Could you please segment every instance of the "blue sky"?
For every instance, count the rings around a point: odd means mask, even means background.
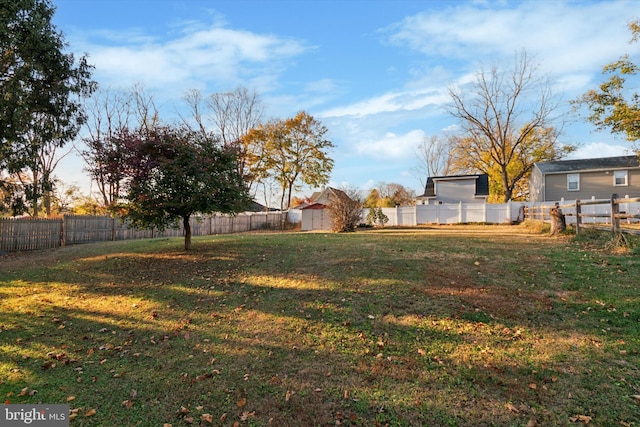
[[[413,172],[417,164],[416,149],[425,136],[441,135],[457,123],[444,111],[450,100],[446,92],[451,85],[464,85],[480,68],[500,64],[511,66],[516,53],[524,49],[550,78],[568,120],[560,141],[581,145],[572,158],[623,155],[630,144],[607,133],[596,133],[591,125],[570,114],[570,101],[602,81],[602,66],[619,58],[623,53],[637,53],[638,44],[630,45],[629,21],[640,16],[640,4],[634,0],[580,1],[543,0],[525,1],[288,0],[52,0],[57,9],[53,20],[75,54],[89,53],[89,62],[95,65],[94,78],[104,88],[129,88],[140,82],[157,101],[164,120],[176,119],[185,91],[198,88],[205,94],[228,91],[240,86],[257,91],[265,104],[267,117],[287,119],[303,109],[326,125],[335,148],[331,155],[335,162],[330,185],[355,187],[366,191],[380,183],[399,183],[421,194],[426,177]],[[87,190],[89,181],[81,162],[73,155],[64,159],[57,174],[67,184],[78,184]],[[310,195],[313,189],[304,189],[301,193]]]

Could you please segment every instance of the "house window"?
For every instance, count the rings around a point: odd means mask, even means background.
[[[621,170],[619,171],[614,171],[614,186],[627,186],[628,184],[628,171],[626,170]]]
[[[580,189],[580,175],[578,174],[567,174],[567,190],[570,191],[579,191]]]

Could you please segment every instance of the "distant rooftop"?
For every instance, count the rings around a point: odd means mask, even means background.
[[[637,155],[631,155],[629,156],[623,156],[599,158],[564,160],[541,162],[536,163],[537,168],[544,174],[553,173],[557,173],[592,170],[615,169],[635,168],[640,166]]]

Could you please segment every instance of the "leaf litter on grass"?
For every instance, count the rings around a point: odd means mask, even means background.
[[[182,252],[179,240],[129,244],[107,245],[104,257],[94,244],[87,252],[72,248],[0,259],[10,276],[1,280],[2,392],[11,402],[65,402],[71,395],[78,425],[103,425],[108,421],[128,425],[208,423],[266,425],[489,425],[586,423],[632,423],[638,406],[631,396],[638,394],[638,313],[632,290],[606,282],[606,290],[588,281],[611,277],[578,247],[566,241],[526,234],[516,227],[486,228],[475,234],[471,228],[345,234],[268,234],[198,238],[191,253]],[[598,255],[627,274],[638,274],[638,264],[624,256]],[[618,315],[630,327],[623,329],[610,322]],[[578,278],[563,273],[566,268],[581,272]],[[38,393],[20,395],[25,387]]]

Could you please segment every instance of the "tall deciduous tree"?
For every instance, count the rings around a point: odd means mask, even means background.
[[[634,89],[638,87],[637,75],[640,70],[640,66],[634,63],[628,55],[624,55],[618,61],[605,65],[603,69],[603,74],[611,76],[597,88],[593,89],[581,96],[574,104],[587,106],[591,113],[588,120],[596,126],[599,130],[608,129],[613,133],[622,134],[640,150],[636,144],[640,139],[640,93]],[[636,19],[629,24],[632,35],[630,43],[638,42],[640,35],[640,20]],[[636,79],[630,83],[628,79]]]
[[[425,136],[417,148],[417,157],[418,163],[414,170],[418,176],[423,188],[428,177],[441,176],[447,175],[451,171],[452,161],[452,152],[449,138],[438,136]]]
[[[91,67],[84,56],[76,63],[74,56],[63,52],[66,46],[63,36],[51,22],[54,10],[49,0],[15,0],[0,2],[0,168],[4,168],[11,174],[16,174],[26,168],[32,168],[34,153],[50,152],[75,138],[86,118],[82,109],[81,98],[89,96],[95,88],[95,84],[91,79]],[[37,199],[43,195],[42,191],[53,184],[50,180],[32,183],[32,203],[37,204]],[[46,180],[52,176],[52,171],[36,170],[33,176],[39,176]]]
[[[559,123],[556,114],[558,103],[545,76],[539,74],[538,68],[523,52],[516,56],[514,67],[510,70],[502,70],[495,66],[488,70],[482,69],[476,75],[476,79],[469,88],[450,87],[449,92],[453,102],[449,110],[450,114],[459,120],[461,132],[455,139],[455,161],[459,169],[464,165],[473,172],[491,173],[495,171],[503,192],[503,198],[505,202],[511,199],[515,188],[532,168],[535,162],[560,158],[565,149],[558,144],[556,127]]]
[[[199,131],[205,133],[213,131],[219,135],[223,146],[236,151],[238,159],[238,169],[250,190],[255,193],[258,183],[248,168],[246,146],[242,141],[243,137],[262,122],[264,111],[264,106],[257,92],[243,87],[239,87],[232,91],[215,93],[205,97],[199,90],[190,90],[185,94],[184,99],[190,110],[191,115],[190,120],[183,118],[183,121],[191,127],[196,127]],[[195,126],[191,122],[195,122]]]
[[[120,144],[126,149],[125,164],[125,189],[127,202],[119,206],[126,217],[132,220],[134,225],[144,227],[153,226],[161,229],[176,225],[181,218],[185,233],[185,250],[191,249],[191,238],[190,217],[197,213],[234,213],[244,210],[250,201],[246,188],[237,170],[235,151],[222,148],[212,136],[182,128],[162,127],[143,132],[131,133],[127,129],[117,133],[115,137],[121,140]]]
[[[83,140],[84,146],[79,150],[85,162],[86,168],[96,185],[100,196],[102,205],[107,208],[118,202],[120,197],[122,182],[124,178],[122,161],[125,151],[120,139],[114,137],[117,132],[124,129],[133,129],[138,133],[144,133],[158,127],[160,123],[159,115],[152,96],[146,92],[142,86],[138,84],[125,91],[107,89],[99,91],[86,103],[86,109],[88,113],[88,119],[85,125],[87,135]]]
[[[289,208],[293,191],[300,188],[304,184],[315,187],[327,184],[333,167],[333,161],[329,156],[329,152],[334,146],[332,142],[325,138],[327,128],[307,113],[303,111],[292,118],[271,122],[253,129],[243,139],[246,149],[250,173],[259,180],[272,177],[281,185],[281,208]]]

